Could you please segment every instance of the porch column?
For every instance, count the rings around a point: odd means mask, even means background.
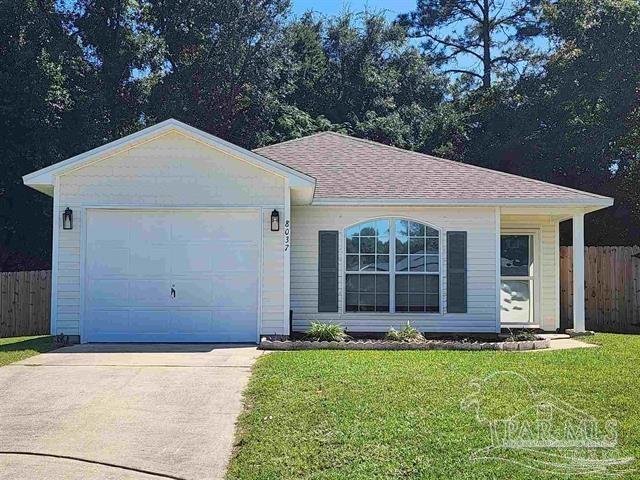
[[[573,214],[573,310],[573,330],[576,332],[585,332],[585,314],[584,259],[584,212]]]

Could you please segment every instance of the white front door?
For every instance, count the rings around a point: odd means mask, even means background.
[[[108,342],[257,342],[260,245],[260,217],[257,211],[235,210],[122,210],[92,209],[87,211],[87,221],[84,332],[85,341]]]
[[[535,233],[502,233],[501,241],[501,323],[504,328],[510,325],[524,326],[534,323],[536,292],[537,285],[536,274]]]

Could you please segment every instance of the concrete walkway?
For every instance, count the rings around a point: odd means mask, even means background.
[[[565,334],[555,334],[540,334],[540,338],[547,338],[551,340],[549,349],[537,350],[532,351],[542,352],[552,350],[561,350],[583,348],[598,348],[599,345],[584,342]]]
[[[155,478],[206,479],[222,479],[232,450],[235,421],[242,408],[241,393],[247,384],[251,366],[260,353],[255,346],[209,345],[93,345],[73,346],[33,357],[21,362],[0,368],[0,479],[151,479]]]

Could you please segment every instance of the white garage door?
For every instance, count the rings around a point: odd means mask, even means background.
[[[257,211],[179,211],[87,210],[87,232],[84,334],[86,341],[104,342],[257,342],[260,217]]]

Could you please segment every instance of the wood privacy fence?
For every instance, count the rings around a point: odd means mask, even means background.
[[[48,334],[50,330],[51,271],[0,272],[0,337]]]
[[[587,329],[605,332],[640,333],[640,247],[585,247],[585,320]],[[561,329],[572,327],[573,303],[572,256],[572,247],[560,247],[560,258]]]

